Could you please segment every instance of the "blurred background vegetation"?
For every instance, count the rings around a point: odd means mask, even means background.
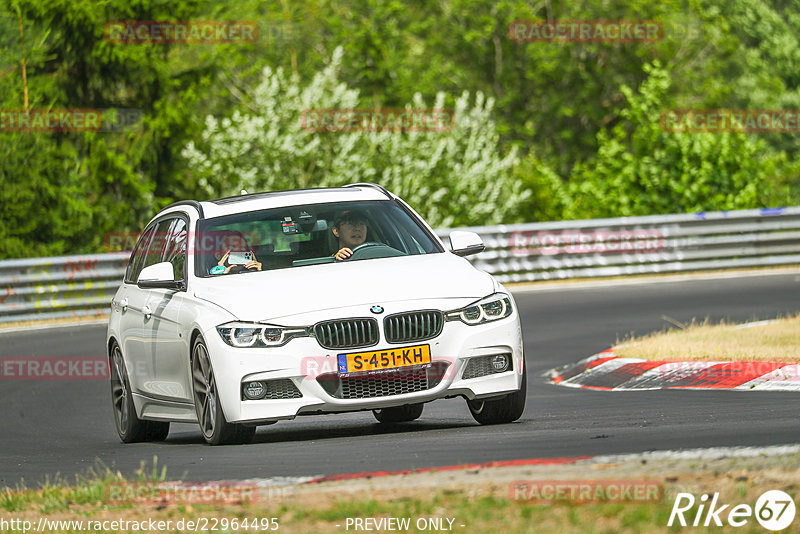
[[[366,179],[382,183],[407,200],[434,225],[455,226],[778,206],[800,204],[800,139],[790,134],[666,133],[659,127],[660,112],[670,109],[800,109],[800,5],[790,0],[579,0],[568,2],[508,0],[240,0],[235,2],[128,0],[0,0],[0,109],[24,108],[22,61],[25,57],[30,108],[135,108],[143,111],[142,123],[126,132],[0,132],[0,258],[99,252],[108,232],[137,231],[160,207],[182,198],[208,199],[248,191],[325,186]],[[394,108],[435,106],[456,110],[456,126],[449,132],[369,133],[320,133],[303,130],[298,122],[303,109],[327,107]],[[116,45],[104,40],[104,24],[120,20],[248,20],[258,24],[260,35],[256,43]],[[508,39],[509,23],[517,19],[617,19],[662,21],[665,37],[656,43],[519,43]]]

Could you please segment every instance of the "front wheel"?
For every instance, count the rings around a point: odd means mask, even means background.
[[[373,410],[374,417],[381,423],[396,423],[412,421],[420,417],[424,408],[424,404],[420,403],[421,404],[411,404],[397,407],[393,407]]]
[[[493,400],[492,399],[467,401],[469,409],[474,419],[479,423],[483,425],[509,423],[515,421],[521,417],[525,407],[527,391],[527,372],[523,361],[522,380],[519,390],[499,399]]]
[[[130,384],[120,347],[115,341],[111,349],[110,368],[112,403],[116,428],[120,439],[124,443],[164,441],[169,433],[170,422],[165,422],[142,420],[137,416],[131,392]]]
[[[193,344],[192,359],[192,370],[194,397],[194,402],[197,416],[205,441],[211,445],[232,444],[244,444],[252,442],[256,430],[256,426],[247,426],[226,422],[219,398],[215,377],[207,349],[202,338],[198,337]]]

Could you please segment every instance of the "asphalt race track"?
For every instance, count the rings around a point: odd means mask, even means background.
[[[0,486],[16,486],[23,478],[29,488],[58,473],[69,480],[101,464],[129,475],[158,456],[158,466],[168,466],[168,476],[192,481],[321,475],[367,471],[407,469],[498,460],[620,453],[713,446],[754,446],[800,442],[800,395],[774,392],[679,391],[605,392],[549,386],[540,374],[551,368],[575,361],[605,349],[629,333],[642,334],[668,326],[662,315],[683,322],[700,319],[744,321],[800,312],[800,273],[778,274],[717,279],[623,284],[612,282],[592,285],[517,291],[515,295],[522,317],[529,376],[527,408],[521,422],[484,428],[473,421],[462,398],[428,403],[420,421],[394,426],[380,426],[369,412],[300,418],[260,428],[251,446],[206,447],[196,425],[173,425],[166,443],[121,445],[114,427],[108,382],[100,380],[66,381],[30,381],[0,380]],[[105,326],[95,325],[0,334],[0,356],[103,356]]]

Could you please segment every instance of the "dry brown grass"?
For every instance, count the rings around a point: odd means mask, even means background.
[[[707,322],[689,325],[685,328],[672,330],[626,341],[615,347],[614,351],[618,356],[649,360],[712,361],[762,361],[800,363],[800,314],[793,317],[779,319],[775,321],[755,323],[751,325],[723,324],[712,325]]]

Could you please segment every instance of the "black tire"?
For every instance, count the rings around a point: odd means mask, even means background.
[[[485,425],[509,423],[517,420],[521,417],[525,407],[527,391],[527,372],[523,362],[522,382],[519,390],[504,397],[497,399],[491,399],[467,401],[467,404],[474,419],[480,424]]]
[[[166,422],[142,420],[137,416],[131,392],[130,384],[121,350],[115,341],[112,345],[109,359],[112,406],[114,414],[115,425],[120,438],[123,443],[165,441],[169,432],[170,423]]]
[[[193,344],[192,353],[192,377],[194,402],[198,420],[205,441],[211,445],[236,444],[244,444],[251,443],[255,435],[256,427],[230,423],[225,419],[219,398],[214,375],[207,349],[202,338],[198,336]]]
[[[419,403],[421,404],[410,404],[397,407],[393,407],[373,410],[374,417],[381,423],[396,423],[412,421],[418,419],[421,415],[425,404]]]

